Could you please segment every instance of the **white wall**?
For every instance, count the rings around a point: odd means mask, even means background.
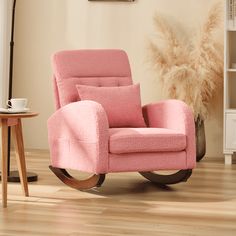
[[[90,2],[86,0],[20,0],[17,7],[16,58],[14,84],[14,95],[20,97],[28,97],[30,101],[30,109],[40,112],[40,117],[27,121],[24,130],[26,148],[48,148],[47,139],[46,119],[54,112],[51,78],[51,70],[50,57],[53,52],[63,49],[94,48],[121,48],[127,51],[130,59],[133,75],[133,81],[141,83],[143,103],[154,102],[162,99],[161,90],[161,86],[157,79],[156,75],[147,62],[147,50],[148,40],[154,35],[153,19],[154,12],[158,12],[169,19],[175,26],[185,30],[190,35],[194,32],[195,28],[199,26],[208,10],[216,0],[137,0],[133,3],[115,2]],[[220,103],[217,111],[214,112],[212,119],[206,122],[207,148],[207,156],[222,156],[222,104]],[[222,27],[219,31],[223,36]]]

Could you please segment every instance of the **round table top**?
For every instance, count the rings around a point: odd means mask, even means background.
[[[33,112],[26,112],[24,113],[0,113],[0,119],[16,118],[27,118],[34,117],[39,115],[39,113]]]

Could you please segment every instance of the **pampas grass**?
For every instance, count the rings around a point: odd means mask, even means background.
[[[163,85],[163,89],[168,98],[178,99],[182,100],[188,104],[194,112],[195,120],[199,119],[204,120],[208,117],[210,108],[218,94],[222,92],[223,72],[223,45],[216,42],[215,33],[222,21],[222,5],[218,2],[209,11],[206,19],[198,33],[192,37],[192,40],[187,42],[183,39],[179,39],[176,34],[163,18],[156,14],[154,17],[154,25],[157,32],[155,41],[151,41],[149,47],[151,54],[151,61],[160,78]]]

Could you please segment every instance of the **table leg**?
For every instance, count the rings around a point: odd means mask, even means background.
[[[29,196],[27,179],[26,168],[25,157],[24,148],[22,130],[22,126],[21,121],[19,118],[17,125],[13,126],[12,129],[12,133],[13,139],[16,155],[17,164],[19,172],[21,183],[25,196]]]
[[[8,133],[8,128],[7,119],[2,119],[1,122],[1,135],[2,141],[1,139],[1,144],[2,150],[1,148],[2,160],[2,171],[1,175],[2,185],[2,205],[5,209],[7,206],[7,169],[8,162],[7,151]]]

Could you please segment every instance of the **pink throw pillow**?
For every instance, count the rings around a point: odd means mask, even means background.
[[[81,85],[76,85],[78,92],[80,100],[90,100],[95,101],[101,104],[106,112],[108,119],[110,127],[146,127],[146,125],[142,113],[141,101],[140,96],[140,85],[139,84],[135,85],[115,87],[100,87]]]

